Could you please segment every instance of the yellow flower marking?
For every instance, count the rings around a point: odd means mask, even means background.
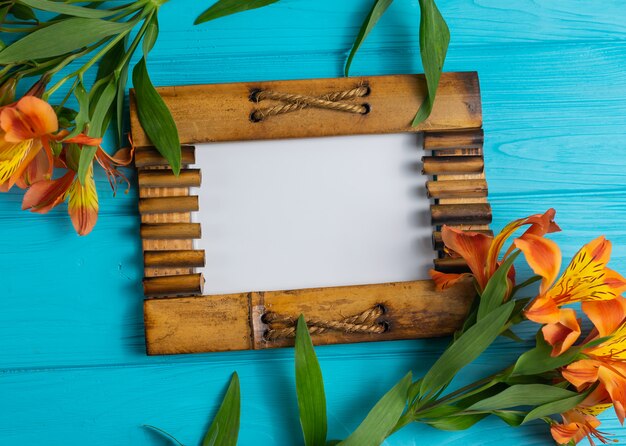
[[[27,156],[33,144],[33,140],[27,140],[17,143],[9,143],[5,141],[0,136],[0,184],[6,183],[17,170]]]

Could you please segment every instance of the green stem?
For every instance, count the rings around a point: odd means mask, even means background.
[[[535,275],[523,282],[513,288],[511,297],[515,295],[517,291],[518,291],[542,279],[539,275]]]
[[[147,27],[152,17],[157,11],[156,9],[151,9],[148,15],[145,19],[144,22],[132,42],[121,61],[118,65],[116,69],[116,75],[118,75],[125,65],[129,62],[133,55],[144,34]]]

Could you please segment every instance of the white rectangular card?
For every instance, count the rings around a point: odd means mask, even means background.
[[[206,279],[205,294],[292,289],[427,279],[434,255],[431,243],[430,204],[424,185],[426,179],[421,173],[421,136],[409,133],[382,135],[368,135],[201,144],[196,146],[196,167],[202,169],[202,184],[198,191],[200,211],[193,218],[202,224],[202,239],[196,241],[196,248],[206,251],[206,266],[200,270]]]

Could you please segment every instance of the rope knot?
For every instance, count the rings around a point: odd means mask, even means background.
[[[377,321],[385,312],[385,308],[382,304],[378,304],[358,314],[334,321],[322,319],[305,319],[311,335],[323,333],[330,330],[339,331],[346,333],[363,333],[382,334],[388,330],[388,323],[385,321]],[[270,341],[286,338],[291,338],[295,337],[297,322],[297,318],[287,316],[272,312],[266,312],[262,318],[263,322],[269,326],[264,336],[265,340]]]
[[[269,117],[292,112],[311,107],[365,115],[370,112],[370,107],[368,103],[358,104],[349,101],[357,98],[361,98],[369,95],[371,91],[369,86],[362,84],[354,88],[347,90],[328,93],[320,96],[311,96],[299,94],[285,93],[277,92],[269,90],[257,89],[252,90],[249,97],[252,102],[259,103],[264,100],[274,100],[282,103],[271,107],[256,109],[249,115],[252,122],[260,122]]]

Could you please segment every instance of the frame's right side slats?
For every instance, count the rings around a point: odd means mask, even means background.
[[[443,225],[493,235],[489,228],[492,218],[491,206],[488,202],[488,188],[484,172],[484,162],[483,153],[484,133],[482,129],[468,129],[470,130],[424,133],[424,149],[433,153],[423,158],[423,173],[433,177],[426,184],[428,194],[434,201],[431,210],[432,223],[435,228],[433,235],[433,246],[438,252],[438,257],[434,262],[436,270],[443,272],[464,272],[468,270],[467,265],[462,259],[451,257],[445,252],[440,230]]]

